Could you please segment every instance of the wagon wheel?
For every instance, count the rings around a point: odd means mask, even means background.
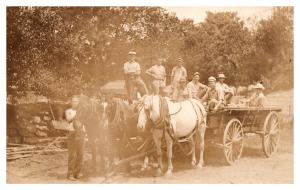
[[[226,126],[223,137],[224,152],[226,160],[226,162],[230,165],[234,164],[240,157],[242,153],[243,145],[243,136],[244,138],[242,126],[239,120],[237,119],[231,119]]]
[[[278,114],[275,112],[270,112],[266,118],[264,124],[262,142],[263,150],[266,156],[266,157],[270,157],[273,153],[277,151],[277,148],[279,140],[280,134],[280,130]]]

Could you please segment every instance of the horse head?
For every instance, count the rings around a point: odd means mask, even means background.
[[[160,116],[159,107],[160,109],[160,103],[159,96],[157,95],[145,95],[142,99],[140,103],[138,104],[136,108],[138,111],[138,120],[137,127],[139,131],[144,131],[147,125],[147,123],[149,120],[155,123],[159,118]]]
[[[100,104],[100,122],[102,129],[107,129],[108,127],[108,118],[109,120],[108,113],[108,102],[104,101],[101,101]]]

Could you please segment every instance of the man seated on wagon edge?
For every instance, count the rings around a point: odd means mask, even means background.
[[[201,98],[202,102],[207,102],[208,110],[209,111],[216,111],[219,109],[224,107],[224,92],[221,90],[216,88],[216,81],[215,77],[212,77],[212,76],[208,78],[208,84],[209,88],[205,95]]]
[[[264,107],[265,101],[265,97],[262,91],[265,89],[263,85],[261,83],[257,83],[253,88],[255,91],[247,101],[248,103],[249,101],[249,106],[252,107]]]
[[[193,80],[188,83],[187,86],[188,94],[189,98],[193,98],[199,100],[200,100],[200,99],[206,92],[209,88],[205,85],[199,82],[200,74],[197,72],[195,72],[193,76]]]

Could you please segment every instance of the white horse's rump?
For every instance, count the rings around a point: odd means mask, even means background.
[[[167,100],[168,105],[170,114],[171,126],[173,128],[175,135],[176,138],[179,138],[187,136],[193,132],[193,131],[198,124],[199,127],[201,123],[206,123],[206,112],[202,104],[198,101],[194,99],[190,99],[188,100],[176,103]],[[181,110],[177,113],[176,113],[180,108],[181,106]]]
[[[176,103],[173,102],[167,99],[164,99],[157,95],[143,97],[143,105],[140,109],[137,127],[141,130],[144,130],[148,119],[154,121],[152,122],[156,124],[160,122],[157,121],[162,121],[162,117],[165,117],[164,114],[161,114],[162,110],[161,106],[163,105],[162,101],[166,101],[168,109],[168,115],[170,118],[170,126],[174,132],[175,139],[179,139],[190,135],[197,129],[195,137],[198,137],[199,150],[199,159],[198,166],[202,168],[203,162],[204,138],[206,123],[206,112],[202,104],[196,100],[192,99]],[[163,169],[162,168],[161,149],[161,138],[163,138],[163,134],[165,134],[164,138],[166,139],[167,149],[168,165],[168,169],[167,174],[171,174],[173,169],[171,158],[172,158],[172,151],[173,141],[169,133],[163,133],[164,129],[153,126],[153,139],[155,143],[157,149],[157,153],[159,158],[158,162],[160,167],[159,170]],[[195,150],[193,147],[192,158],[192,163],[196,164]],[[190,140],[193,145],[195,144],[195,140],[193,136]]]

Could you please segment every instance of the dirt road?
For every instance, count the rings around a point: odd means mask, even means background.
[[[25,165],[25,159],[7,163],[7,183],[293,183],[293,130],[287,126],[283,126],[279,148],[277,154],[270,158],[265,158],[261,148],[261,141],[259,137],[255,136],[246,137],[244,149],[242,157],[238,163],[232,166],[226,166],[224,161],[222,152],[218,149],[208,148],[205,152],[205,167],[201,169],[194,169],[189,166],[189,159],[185,158],[180,159],[175,157],[174,162],[174,174],[170,177],[152,177],[153,169],[142,173],[135,173],[128,176],[123,173],[118,173],[107,180],[99,174],[96,175],[89,172],[90,162],[90,155],[86,156],[85,166],[84,170],[85,178],[79,181],[71,182],[65,179],[67,169],[66,165],[67,161],[67,154],[63,153],[52,155],[42,155],[35,158],[29,165]]]

